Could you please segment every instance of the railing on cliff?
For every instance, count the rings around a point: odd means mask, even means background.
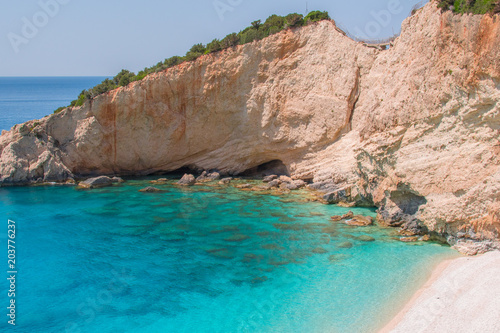
[[[375,39],[377,38],[363,38],[353,34],[341,24],[334,20],[336,25],[336,30],[342,34],[348,37],[357,42],[363,43],[363,45],[381,50],[386,50],[392,47],[394,41],[400,34],[400,32],[396,33],[392,36],[385,38]],[[422,0],[413,6],[410,12],[407,17],[413,16],[416,12],[427,4],[430,0]]]

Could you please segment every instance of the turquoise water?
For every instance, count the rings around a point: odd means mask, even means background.
[[[385,322],[422,283],[435,263],[454,254],[449,248],[435,244],[407,244],[394,240],[394,230],[374,227],[358,228],[330,222],[330,215],[346,213],[348,209],[304,201],[299,195],[275,196],[242,191],[231,187],[204,187],[178,188],[172,185],[156,185],[165,192],[149,194],[137,192],[149,184],[147,180],[135,180],[116,187],[94,190],[80,190],[65,186],[44,187],[0,188],[0,212],[6,223],[8,217],[17,223],[17,299],[18,309],[17,326],[11,331],[26,332],[372,332]],[[353,212],[375,216],[372,209],[354,208]],[[376,241],[366,242],[359,239],[360,235],[370,235]],[[8,285],[4,282],[1,295],[6,295]],[[6,249],[6,238],[3,234],[1,248]]]
[[[101,82],[106,77],[0,77],[0,130],[8,130],[13,126],[34,119],[39,119],[50,114],[59,107],[69,105],[72,100],[75,100],[82,90],[90,88]]]

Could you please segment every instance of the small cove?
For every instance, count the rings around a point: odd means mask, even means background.
[[[22,332],[82,331],[80,332],[376,332],[423,283],[435,263],[457,255],[448,247],[431,243],[406,244],[395,239],[395,230],[376,227],[353,227],[330,221],[330,216],[343,214],[351,210],[356,214],[376,216],[374,209],[330,206],[304,200],[304,193],[275,196],[240,190],[229,186],[214,187],[202,186],[182,188],[168,184],[155,186],[165,191],[158,193],[139,193],[139,189],[151,185],[147,179],[129,181],[119,186],[93,190],[82,190],[64,186],[0,188],[2,216],[15,220],[18,228],[19,304],[17,331]]]

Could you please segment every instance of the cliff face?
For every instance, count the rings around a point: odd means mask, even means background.
[[[500,233],[500,59],[500,19],[487,16],[456,16],[451,13],[440,13],[432,2],[404,22],[401,35],[389,50],[381,51],[356,43],[338,31],[333,22],[324,21],[298,29],[284,31],[260,41],[202,57],[194,62],[183,64],[103,95],[79,108],[68,109],[58,114],[17,126],[0,137],[0,179],[3,184],[22,184],[41,178],[47,181],[61,181],[74,176],[105,174],[146,174],[158,171],[171,171],[186,166],[201,169],[214,169],[235,174],[273,160],[282,160],[293,177],[313,180],[325,191],[342,190],[343,200],[360,204],[374,204],[379,207],[379,220],[389,225],[400,226],[413,233],[433,231],[445,236],[464,251],[474,252],[497,246]]]

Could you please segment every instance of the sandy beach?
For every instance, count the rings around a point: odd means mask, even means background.
[[[500,250],[475,257],[464,257],[443,262],[434,270],[432,276],[427,282],[413,297],[400,313],[379,332],[428,333],[432,332],[441,333],[452,332],[456,333],[463,332],[471,333],[476,332],[480,333],[500,332]]]

